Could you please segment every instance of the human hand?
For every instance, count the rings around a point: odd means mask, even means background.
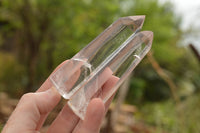
[[[49,79],[47,79],[44,83],[38,90],[37,92],[33,93],[28,93],[22,96],[16,108],[13,112],[3,130],[2,133],[39,133],[39,131],[51,110],[57,105],[61,98],[60,94],[56,91]],[[94,98],[89,104],[87,110],[86,115],[84,120],[80,120],[72,111],[68,105],[66,104],[53,122],[48,129],[48,133],[72,133],[70,132],[77,133],[98,133],[100,129],[101,122],[106,112],[113,97],[112,96],[104,106],[102,100],[98,98]],[[113,87],[118,80],[117,77],[112,76],[102,87],[103,91]],[[58,68],[63,65],[61,64]]]

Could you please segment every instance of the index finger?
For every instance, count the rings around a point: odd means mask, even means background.
[[[54,72],[60,68],[69,61],[67,60],[63,62],[55,68],[55,69],[49,76],[46,80],[36,92],[40,92],[45,91],[52,87],[53,85],[49,78]]]

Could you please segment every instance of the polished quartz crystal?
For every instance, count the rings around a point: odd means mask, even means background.
[[[86,112],[87,106],[92,98],[98,97],[102,99],[105,103],[117,90],[122,83],[131,72],[147,53],[150,50],[153,38],[153,34],[151,31],[147,31],[139,32],[140,31],[144,21],[145,16],[131,16],[129,17],[124,17],[119,19],[112,24],[103,32],[89,44],[68,61],[60,68],[54,73],[50,77],[51,81],[58,91],[65,99],[69,99],[68,103],[69,105],[76,115],[83,119]],[[106,84],[112,76],[119,79],[118,80],[114,87],[110,88],[106,90],[102,90],[102,86]]]

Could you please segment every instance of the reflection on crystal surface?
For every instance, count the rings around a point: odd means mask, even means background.
[[[94,57],[89,60],[89,62],[94,66],[92,67],[97,68],[101,63],[101,62],[105,60],[105,57],[109,56],[112,53],[125,41],[129,38],[128,37],[132,35],[133,33],[132,28],[131,30],[131,26],[123,26],[119,31],[115,33],[116,34],[112,36],[103,43],[105,43],[99,50]]]
[[[50,77],[52,82],[59,92],[65,99],[69,99],[68,103],[71,108],[81,119],[83,119],[86,111],[87,106],[92,98],[97,97],[101,98],[105,102],[110,98],[125,79],[133,70],[146,54],[150,50],[153,37],[153,33],[148,31],[143,32],[139,32],[143,24],[145,16],[131,16],[129,17],[124,17],[119,19],[112,24],[102,33],[89,44],[79,52],[71,59],[67,62],[53,74]],[[112,88],[105,90],[102,89],[105,84],[113,77],[117,77],[119,79],[115,86]]]

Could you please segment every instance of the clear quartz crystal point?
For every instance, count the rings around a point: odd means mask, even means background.
[[[150,50],[153,38],[153,34],[151,31],[147,31],[139,32],[144,22],[145,16],[131,16],[129,17],[124,17],[119,19],[112,24],[103,32],[96,38],[72,58],[68,61],[60,68],[50,76],[51,81],[58,91],[65,99],[69,99],[68,103],[72,110],[83,120],[85,115],[87,106],[92,98],[99,97],[105,102],[113,95],[122,83],[131,72],[147,53]],[[109,79],[114,77],[119,79],[114,87],[106,89],[107,90],[101,88],[107,88],[101,86],[105,86]]]

